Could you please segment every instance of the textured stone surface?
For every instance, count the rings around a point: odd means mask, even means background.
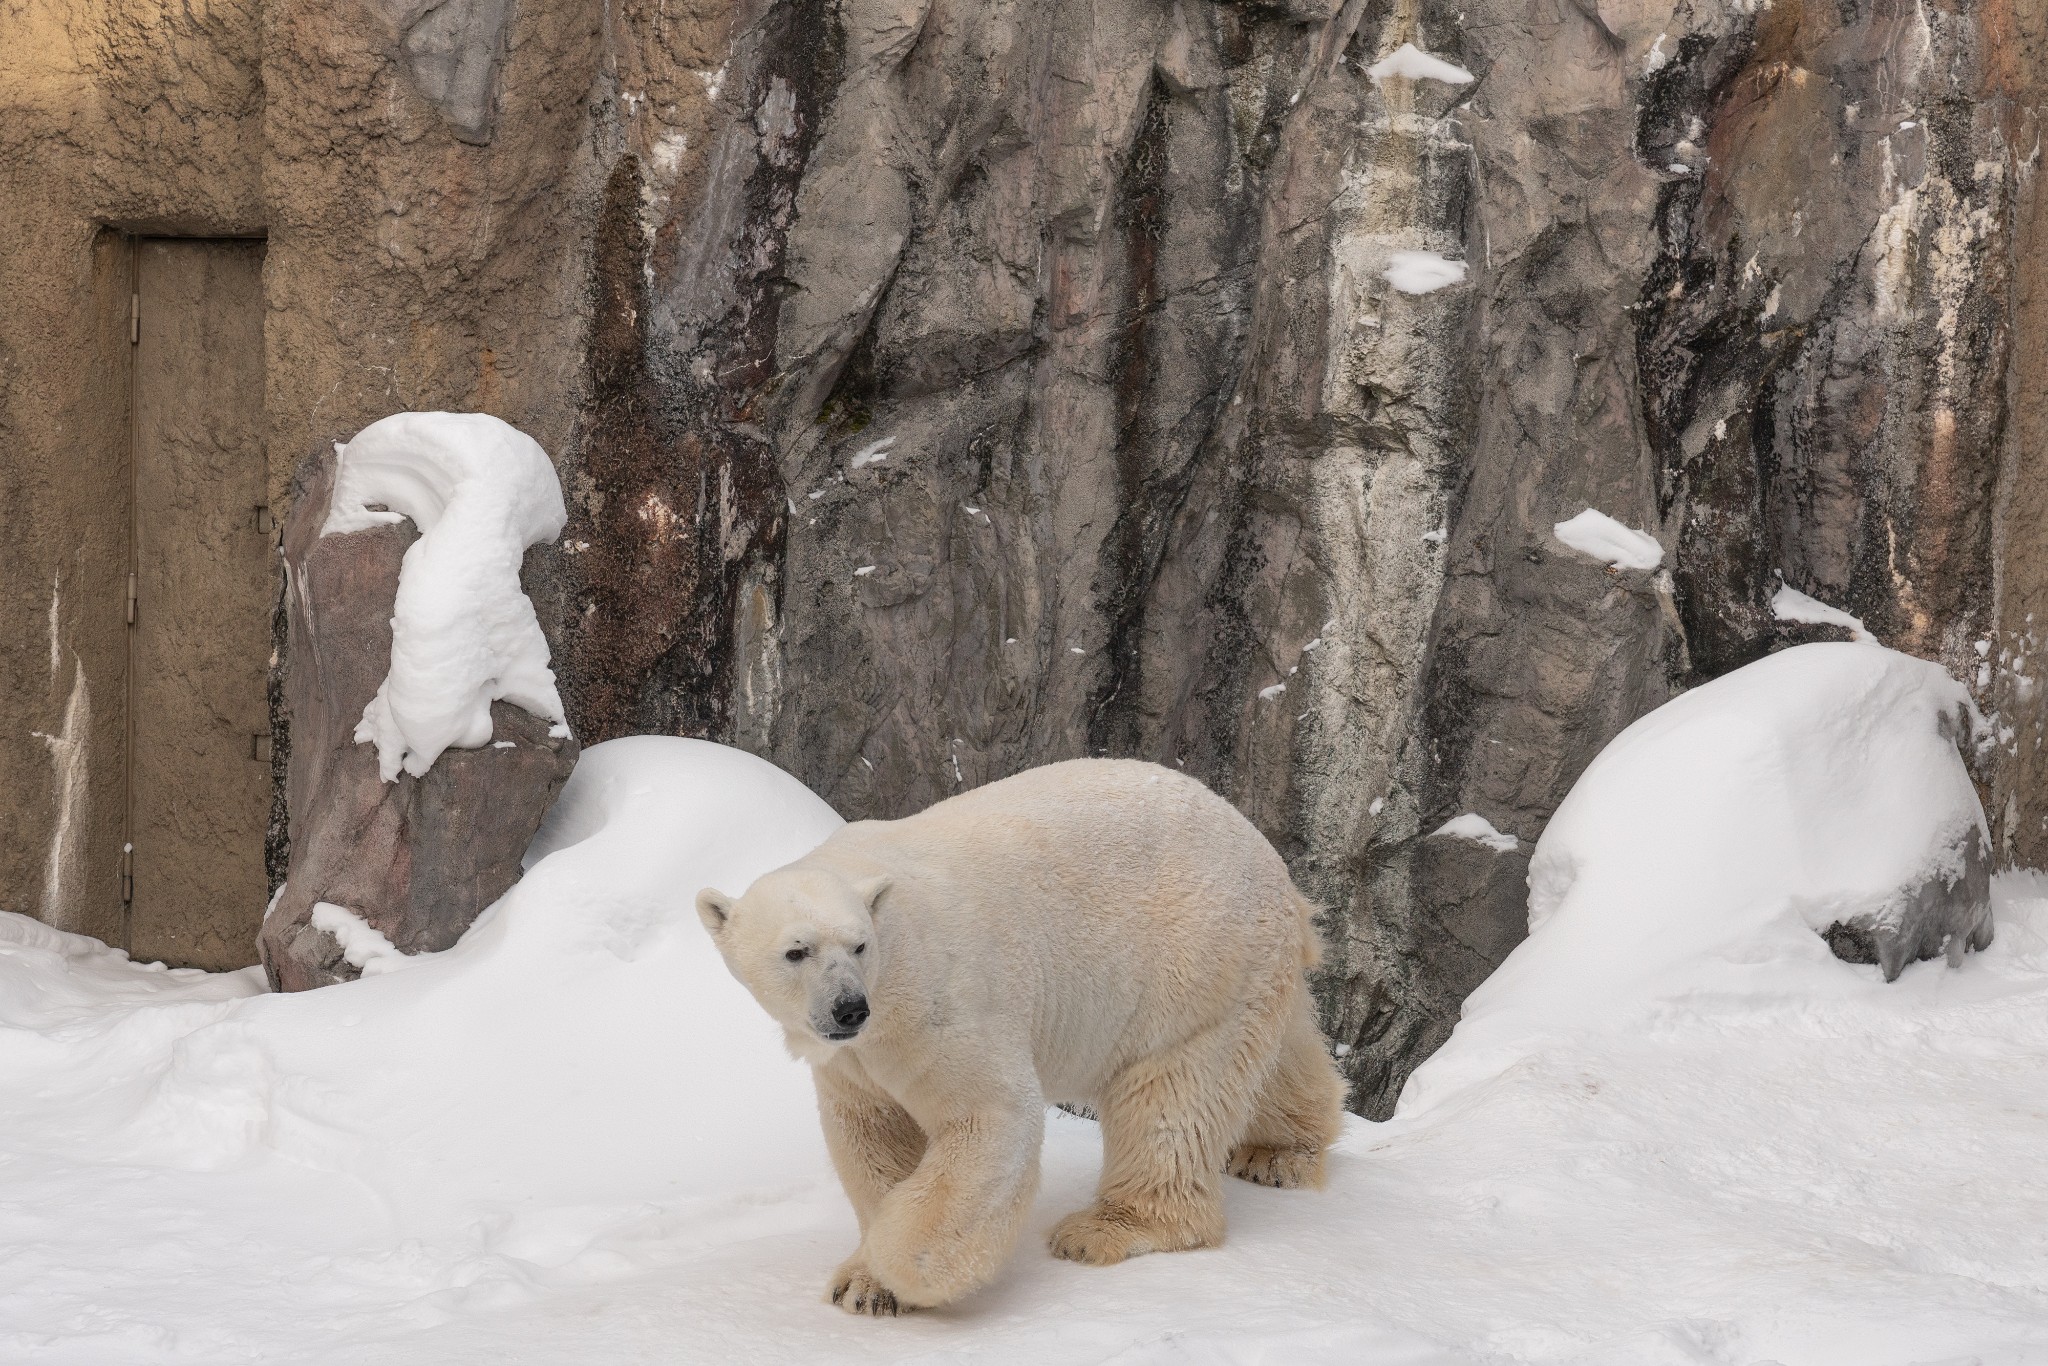
[[[530,564],[572,721],[586,742],[644,729],[728,738],[790,767],[850,817],[891,816],[1033,763],[1099,751],[1183,764],[1244,806],[1332,914],[1323,1000],[1362,1109],[1378,1114],[1522,930],[1525,855],[1585,762],[1624,724],[1678,690],[1823,628],[1778,624],[1766,605],[1779,576],[1970,680],[2001,738],[1981,767],[1997,863],[2048,860],[2048,771],[2036,658],[2048,597],[2048,251],[2037,111],[2048,104],[2048,10],[2023,0],[1517,5],[1501,0],[776,0],[333,6],[273,0],[262,11],[222,5],[141,21],[119,4],[33,10],[54,41],[0,46],[22,114],[0,138],[16,317],[0,320],[0,364],[13,366],[0,435],[30,451],[0,478],[34,482],[100,422],[77,356],[119,312],[90,286],[93,223],[266,228],[272,491],[303,456],[402,406],[493,410],[561,454],[571,529]],[[63,735],[70,674],[48,664],[41,588],[94,506],[60,479],[0,503],[38,594],[5,604],[0,675],[26,713],[0,755],[29,812],[0,857],[0,903],[42,898],[61,762],[30,730]],[[1613,572],[1556,544],[1549,527],[1590,505],[1660,538],[1664,569]],[[1468,265],[1462,284],[1401,295],[1381,275],[1396,250],[1431,250]],[[1406,40],[1471,71],[1469,86],[1366,74]],[[1422,835],[1468,810],[1522,841],[1502,855]],[[119,697],[119,679],[86,666],[92,699]]]
[[[357,976],[331,935],[309,923],[319,901],[344,906],[380,931],[404,953],[433,952],[450,947],[481,911],[518,880],[521,856],[579,755],[575,739],[550,737],[548,721],[501,702],[492,706],[493,743],[483,748],[446,750],[426,774],[381,781],[375,747],[354,740],[355,727],[386,674],[391,651],[391,618],[403,554],[416,535],[410,523],[327,537],[319,536],[329,508],[332,455],[311,465],[283,530],[288,579],[289,651],[283,690],[293,738],[286,789],[292,839],[288,877],[264,920],[259,945],[273,990],[302,990]]]
[[[1887,982],[1895,980],[1909,963],[1945,956],[1954,966],[1966,951],[1979,951],[1991,945],[1994,929],[1990,900],[1991,859],[1978,830],[1972,827],[1955,847],[1942,851],[1940,861],[1948,870],[1933,872],[1917,885],[1901,889],[1890,903],[1833,922],[1822,933],[1832,952],[1846,962],[1880,965]]]

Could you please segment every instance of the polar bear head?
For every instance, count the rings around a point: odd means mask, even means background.
[[[852,1041],[870,1017],[869,992],[878,960],[874,919],[876,905],[891,881],[884,875],[853,881],[827,870],[792,867],[765,874],[737,899],[710,887],[698,892],[696,910],[733,975],[786,1031],[793,1049],[808,1057]]]

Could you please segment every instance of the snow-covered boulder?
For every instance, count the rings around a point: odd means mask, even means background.
[[[519,565],[525,548],[559,532],[563,518],[560,489],[546,455],[531,439],[497,419],[477,414],[404,413],[376,422],[334,453],[308,463],[285,525],[289,636],[283,688],[292,726],[286,795],[292,848],[288,876],[265,921],[258,942],[274,990],[301,990],[380,970],[393,955],[445,950],[518,879],[521,856],[577,760],[532,606],[519,588]]]
[[[1756,950],[1776,930],[1804,927],[1849,962],[1879,964],[1891,980],[1910,962],[1985,946],[1990,939],[1988,832],[1980,801],[1958,748],[1976,717],[1966,690],[1937,665],[1871,644],[1820,643],[1786,649],[1677,698],[1625,730],[1590,765],[1540,839],[1529,873],[1531,930],[1568,917],[1572,935],[1598,935],[1611,947],[1599,956],[1637,973],[1679,952]]]
[[[1530,937],[1466,1000],[1454,1042],[1413,1077],[1401,1105],[1423,1105],[1530,1047],[1529,1040],[1590,1026],[1647,1002],[1764,989],[1776,971],[1810,984],[1815,959],[1878,964],[1889,981],[1913,961],[1989,945],[1988,833],[1981,805],[1958,747],[1978,721],[1966,690],[1937,665],[1867,643],[1816,643],[1786,649],[1676,698],[1623,731],[1589,766],[1540,837],[1528,870]]]

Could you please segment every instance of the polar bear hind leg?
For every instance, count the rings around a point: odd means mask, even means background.
[[[1250,1125],[1229,1155],[1228,1170],[1233,1175],[1253,1183],[1284,1188],[1322,1186],[1325,1173],[1325,1151],[1341,1133],[1344,1086],[1324,1044],[1307,990],[1296,988],[1278,1063],[1261,1089]]]
[[[1281,1030],[1270,1014],[1282,1004],[1277,990],[1255,1008],[1176,1045],[1135,1061],[1114,1077],[1097,1102],[1104,1149],[1102,1174],[1094,1204],[1061,1220],[1051,1233],[1051,1249],[1056,1256],[1088,1264],[1109,1265],[1143,1253],[1186,1250],[1218,1245],[1225,1235],[1220,1185],[1226,1157],[1249,1123],[1262,1085],[1275,1066]]]

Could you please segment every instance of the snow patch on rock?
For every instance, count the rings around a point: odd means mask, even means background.
[[[322,901],[315,903],[311,916],[311,925],[333,937],[342,949],[344,959],[366,976],[404,966],[409,961],[387,936],[350,909],[334,903]]]
[[[1521,846],[1517,837],[1500,831],[1481,815],[1469,812],[1451,819],[1431,833],[1431,837],[1451,837],[1482,845],[1502,853],[1513,852]]]
[[[884,462],[895,443],[895,437],[891,436],[881,439],[859,450],[848,460],[848,469],[857,470],[867,466]]]
[[[1418,250],[1393,252],[1383,276],[1400,292],[1412,295],[1422,295],[1462,282],[1468,272],[1464,262],[1447,259],[1438,253]]]
[[[1568,520],[1554,525],[1554,535],[1563,544],[1591,558],[1604,561],[1616,568],[1645,571],[1655,570],[1661,565],[1664,553],[1661,543],[1646,532],[1631,529],[1604,513],[1588,508]]]
[[[1861,619],[1845,611],[1830,606],[1808,595],[1781,583],[1770,601],[1775,619],[1791,622],[1839,626],[1848,629],[1855,641],[1875,643],[1877,639],[1865,627]]]
[[[392,782],[400,771],[422,776],[446,748],[480,748],[492,739],[491,702],[502,699],[561,726],[566,724],[544,636],[518,580],[524,551],[559,535],[567,519],[558,477],[545,451],[528,436],[493,416],[471,413],[405,412],[374,422],[338,450],[334,494],[322,535],[337,535],[412,519],[422,535],[405,553],[394,609],[390,670],[355,732],[356,741],[376,744],[383,780]]]
[[[1386,57],[1367,68],[1367,75],[1377,84],[1392,76],[1414,80],[1432,80],[1455,85],[1470,84],[1474,79],[1472,72],[1424,51],[1411,42],[1406,42]]]

